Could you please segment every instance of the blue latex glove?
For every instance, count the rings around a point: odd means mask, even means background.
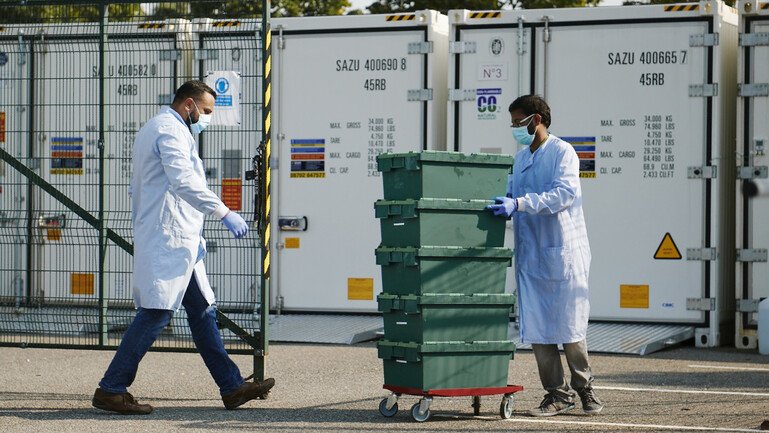
[[[511,217],[514,212],[517,211],[517,201],[513,199],[508,197],[501,196],[495,198],[495,204],[493,204],[486,206],[486,209],[493,211],[494,215],[498,216],[502,216]]]
[[[221,221],[232,234],[236,238],[240,238],[246,235],[248,231],[248,224],[238,213],[230,211],[223,217]]]

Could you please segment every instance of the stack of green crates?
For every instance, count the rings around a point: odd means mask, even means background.
[[[384,199],[375,202],[375,214],[381,223],[382,244],[376,251],[376,261],[382,268],[383,293],[378,297],[378,305],[384,321],[384,339],[378,343],[379,358],[383,359],[385,384],[424,391],[443,389],[501,387],[507,385],[508,364],[515,350],[514,343],[508,340],[509,315],[514,304],[514,295],[505,293],[505,276],[512,259],[512,252],[504,247],[505,219],[495,216],[484,207],[493,202],[489,198],[505,193],[513,162],[512,156],[429,151],[418,153],[378,155],[377,161],[384,183]]]

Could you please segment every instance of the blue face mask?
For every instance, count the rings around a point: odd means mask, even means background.
[[[198,119],[196,123],[191,123],[191,116],[189,120],[191,132],[195,134],[200,134],[210,124],[212,116],[211,114],[205,114],[201,112],[198,108],[196,104],[193,99],[193,103],[195,106],[197,112],[198,110]]]
[[[535,135],[528,132],[528,128],[533,120],[533,116],[530,121],[525,125],[517,127],[512,127],[512,134],[514,139],[522,146],[530,146],[533,142]]]

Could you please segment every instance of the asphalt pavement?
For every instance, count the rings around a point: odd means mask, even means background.
[[[399,401],[399,411],[393,418],[385,418],[377,411],[380,400],[389,394],[382,388],[382,365],[373,342],[353,346],[272,344],[268,362],[268,373],[278,381],[269,399],[250,402],[236,411],[225,411],[213,381],[198,354],[150,352],[144,359],[131,392],[140,402],[152,404],[156,410],[149,416],[121,416],[91,408],[91,397],[114,352],[0,347],[0,433],[134,432],[407,432],[412,431],[457,432],[479,431],[556,432],[758,431],[762,422],[769,419],[769,356],[729,348],[699,349],[687,345],[644,356],[592,354],[596,392],[606,405],[601,416],[584,416],[579,405],[569,413],[545,419],[526,417],[526,410],[536,407],[544,394],[539,385],[533,353],[520,350],[510,364],[509,383],[525,386],[523,391],[515,395],[514,417],[505,421],[498,415],[501,396],[483,397],[480,416],[473,416],[470,397],[436,398],[431,405],[432,418],[422,423],[414,422],[409,409],[419,399],[403,395]],[[244,375],[252,373],[252,358],[242,355],[234,356]]]

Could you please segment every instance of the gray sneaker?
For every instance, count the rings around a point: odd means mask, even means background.
[[[553,416],[570,410],[575,408],[575,404],[572,402],[567,402],[552,394],[547,394],[537,408],[533,409],[528,412],[530,416],[539,417],[544,417]]]
[[[603,408],[603,404],[597,397],[592,387],[587,387],[577,391],[580,397],[582,404],[583,410],[586,414],[591,415],[596,415],[600,413]]]

